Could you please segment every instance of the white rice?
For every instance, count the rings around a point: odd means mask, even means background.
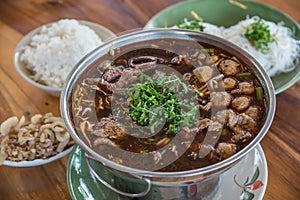
[[[80,24],[77,20],[71,19],[63,19],[48,26],[43,26],[40,33],[32,37],[30,44],[24,47],[24,50],[20,57],[21,61],[25,63],[26,67],[34,74],[30,77],[36,81],[49,86],[58,87],[62,87],[68,74],[79,60],[90,51],[102,43],[102,41],[94,31],[88,27]]]

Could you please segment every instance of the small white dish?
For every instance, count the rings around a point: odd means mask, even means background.
[[[59,153],[54,156],[50,157],[46,159],[37,159],[30,161],[21,161],[17,162],[13,161],[5,160],[2,165],[14,167],[33,167],[43,165],[52,162],[61,158],[65,156],[71,152],[73,148],[73,146],[72,146]]]
[[[22,51],[22,48],[30,43],[32,37],[37,34],[41,31],[42,26],[40,26],[27,34],[21,39],[15,49],[14,56],[14,65],[17,71],[23,79],[24,79],[29,83],[34,86],[44,91],[45,91],[51,95],[58,97],[62,91],[62,87],[60,88],[48,86],[39,83],[35,81],[30,78],[30,72],[25,68],[24,63],[20,61],[20,55]],[[103,42],[115,36],[115,34],[104,26],[92,22],[86,21],[78,20],[79,24],[84,25],[95,31],[96,34],[101,38]],[[49,26],[53,23],[48,23],[50,24],[46,24],[46,26]]]

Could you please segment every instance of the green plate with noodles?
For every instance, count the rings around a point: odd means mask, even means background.
[[[287,27],[293,31],[293,37],[300,42],[300,28],[298,23],[288,15],[274,8],[258,2],[243,0],[236,1],[230,0],[195,0],[191,1],[186,1],[175,4],[163,10],[151,18],[145,26],[145,28],[161,28],[172,27],[185,18],[192,21],[194,17],[191,13],[192,10],[205,20],[204,21],[218,26],[222,26],[226,28],[236,24],[246,18],[246,16],[252,17],[253,16],[257,16],[265,20],[274,22],[275,23],[283,22],[285,27]],[[271,77],[275,89],[275,93],[278,94],[284,91],[297,82],[300,78],[300,54],[294,61],[296,67],[291,71],[277,74]]]

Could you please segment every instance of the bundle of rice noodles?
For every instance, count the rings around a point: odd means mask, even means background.
[[[285,27],[283,22],[276,23],[262,19],[264,24],[267,25],[271,35],[275,38],[275,41],[268,44],[269,49],[267,53],[263,52],[259,49],[252,45],[249,41],[244,35],[248,27],[259,20],[261,17],[255,16],[251,17],[247,16],[246,19],[239,22],[238,23],[227,28],[223,27],[224,26],[220,27],[210,23],[199,21],[197,25],[202,27],[203,31],[202,32],[214,35],[235,43],[238,46],[242,48],[252,55],[265,69],[270,76],[291,71],[296,67],[299,62],[300,54],[300,40],[296,40],[293,36],[293,31],[287,27]],[[189,24],[191,21],[184,19],[183,24],[189,29]],[[171,28],[180,28],[176,25]]]
[[[300,40],[293,39],[293,32],[289,28],[285,27],[283,22],[277,24],[273,22],[264,20],[263,21],[269,28],[271,34],[275,38],[274,42],[269,43],[269,49],[268,53],[263,53],[258,49],[253,46],[243,35],[248,27],[259,20],[259,17],[255,16],[250,18],[249,17],[230,27],[223,30],[223,37],[228,40],[236,44],[240,47],[249,52],[252,56],[258,60],[268,73],[271,76],[281,73],[288,72],[294,69],[296,65],[299,61],[300,49]]]

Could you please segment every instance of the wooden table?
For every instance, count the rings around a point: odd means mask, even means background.
[[[23,115],[28,117],[37,113],[53,112],[55,115],[59,115],[59,99],[42,92],[30,85],[19,76],[13,66],[13,54],[18,41],[28,32],[41,25],[64,18],[72,18],[92,21],[104,25],[116,33],[136,28],[143,27],[150,18],[159,11],[174,3],[179,2],[179,0],[104,0],[32,0],[28,1],[20,0],[0,0],[0,7],[0,122],[14,115],[19,117]],[[269,176],[265,199],[276,200],[285,200],[300,199],[300,112],[300,80],[294,86],[277,96],[277,109],[275,118],[271,128],[267,135],[261,142],[268,162]],[[66,171],[68,156],[44,166],[29,168],[16,168],[4,166],[0,166],[0,198],[5,200],[14,199],[71,199],[68,190],[66,180]],[[294,0],[259,0],[285,12],[300,23],[300,1]]]

